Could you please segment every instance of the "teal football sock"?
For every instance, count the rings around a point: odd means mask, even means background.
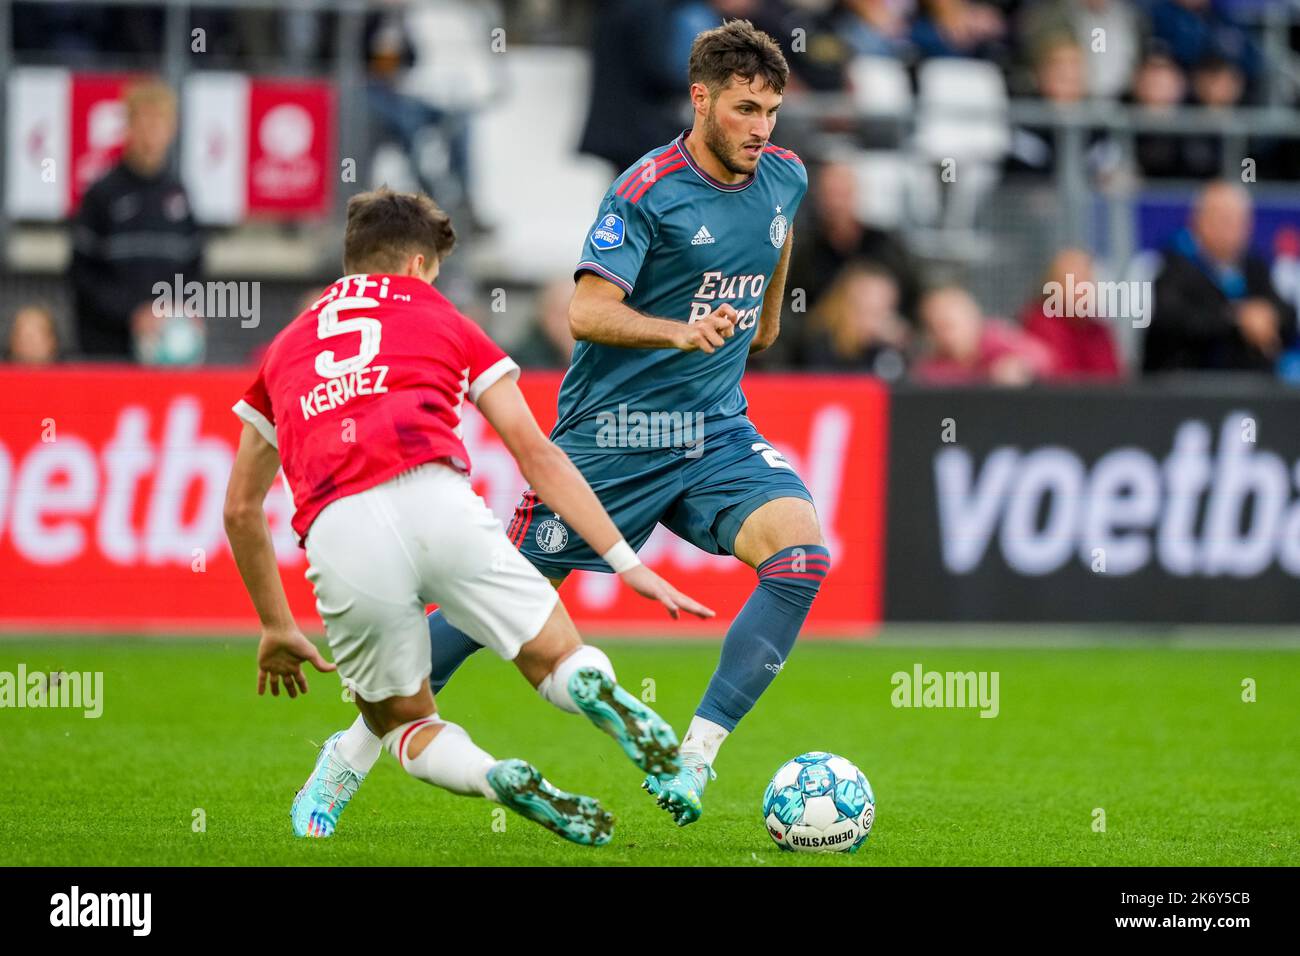
[[[783,666],[823,580],[830,569],[830,553],[824,546],[805,545],[783,549],[758,567],[759,584],[731,625],[724,640],[719,664],[696,711],[697,715],[730,730],[747,714]]]

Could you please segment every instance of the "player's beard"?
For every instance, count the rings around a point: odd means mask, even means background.
[[[704,144],[727,170],[738,175],[748,175],[754,172],[754,166],[742,165],[737,157],[740,147],[734,147],[730,144],[722,127],[717,121],[714,110],[711,107],[705,118],[704,127]]]

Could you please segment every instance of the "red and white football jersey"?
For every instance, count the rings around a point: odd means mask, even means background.
[[[477,401],[482,392],[505,375],[518,376],[518,366],[476,325],[428,283],[414,277],[390,275],[353,275],[340,279],[275,337],[268,349],[256,380],[233,410],[278,449],[295,510],[292,525],[301,543],[319,511],[336,499],[364,491],[422,463],[443,459],[467,474],[471,463],[461,438],[463,400]]]

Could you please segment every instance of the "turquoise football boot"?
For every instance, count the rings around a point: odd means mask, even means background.
[[[671,776],[680,769],[677,737],[672,727],[655,712],[620,686],[607,674],[594,667],[584,667],[575,672],[569,680],[568,689],[577,706],[596,726],[614,739],[637,767],[653,777]]]
[[[669,811],[680,828],[698,820],[702,814],[702,795],[708,782],[716,777],[716,773],[700,754],[688,752],[681,754],[682,769],[674,775],[664,778],[658,778],[653,775],[647,776],[641,787],[656,797],[659,806]]]
[[[365,774],[358,772],[336,756],[337,742],[344,735],[341,730],[328,738],[322,747],[311,775],[295,797],[290,811],[294,833],[299,837],[328,838],[334,834],[341,814],[365,778]]]
[[[487,779],[503,805],[572,842],[584,845],[600,846],[610,842],[615,818],[594,798],[563,792],[551,785],[535,767],[523,760],[507,759],[496,763],[487,771]]]

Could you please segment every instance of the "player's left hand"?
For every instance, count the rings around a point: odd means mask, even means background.
[[[325,660],[318,649],[296,627],[284,630],[264,629],[258,651],[259,670],[257,692],[263,696],[269,679],[272,696],[279,696],[281,679],[290,698],[296,698],[298,692],[308,693],[308,684],[301,666],[304,661],[310,662],[320,673],[336,671],[336,665]]]
[[[714,611],[679,591],[642,563],[619,574],[624,583],[642,596],[659,602],[664,606],[672,618],[677,619],[682,610],[704,620],[716,616]]]

